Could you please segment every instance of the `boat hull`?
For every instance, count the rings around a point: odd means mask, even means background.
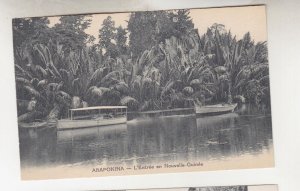
[[[223,104],[212,105],[199,107],[195,107],[195,111],[197,116],[208,116],[224,114],[229,113],[234,111],[237,106],[236,102],[235,104],[227,104],[221,105]]]
[[[108,119],[102,120],[104,119],[98,120],[74,120],[66,119],[58,120],[57,124],[57,128],[58,130],[75,129],[90,127],[103,126],[109,125],[122,124],[127,122],[127,118],[125,117],[121,117],[119,118]]]
[[[49,123],[45,122],[39,122],[25,123],[19,122],[18,125],[21,129],[37,129],[45,127],[47,127],[47,124]]]

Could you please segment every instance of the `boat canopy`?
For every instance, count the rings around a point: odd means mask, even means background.
[[[70,111],[78,111],[93,110],[97,110],[112,109],[127,109],[127,106],[96,106],[94,107],[86,107],[82,108],[70,109]]]

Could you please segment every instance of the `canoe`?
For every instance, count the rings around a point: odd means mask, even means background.
[[[218,115],[233,112],[237,106],[237,103],[233,103],[235,104],[219,104],[213,105],[201,106],[195,106],[195,111],[197,116],[203,116]]]

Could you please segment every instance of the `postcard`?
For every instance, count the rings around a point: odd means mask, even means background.
[[[244,185],[240,185],[236,186],[223,186],[205,187],[198,187],[180,188],[174,188],[156,189],[149,189],[135,190],[131,190],[134,191],[278,191],[277,185],[252,185],[248,186]]]
[[[24,180],[88,177],[219,170],[274,167],[268,53],[266,22],[266,8],[263,4],[255,6],[148,11],[116,13],[52,16],[13,19],[13,34],[14,54],[21,170],[21,176]]]

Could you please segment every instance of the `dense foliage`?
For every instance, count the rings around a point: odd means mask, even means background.
[[[85,31],[91,24],[92,16],[87,15],[69,16],[60,16],[60,22],[49,28],[49,18],[26,18],[13,20],[15,67],[19,121],[31,121],[35,119],[54,119],[66,115],[67,109],[97,105],[126,105],[132,111],[139,111],[191,107],[195,104],[200,105],[214,103],[238,101],[246,101],[259,105],[263,103],[268,105],[270,101],[267,49],[266,42],[254,42],[251,38],[250,33],[245,34],[242,39],[238,39],[225,29],[225,25],[217,24],[209,27],[204,35],[200,36],[189,15],[189,10],[176,10],[172,11],[142,12],[131,13],[128,22],[128,28],[116,27],[112,17],[108,16],[99,26],[99,42],[95,42],[95,37],[88,35]]]

